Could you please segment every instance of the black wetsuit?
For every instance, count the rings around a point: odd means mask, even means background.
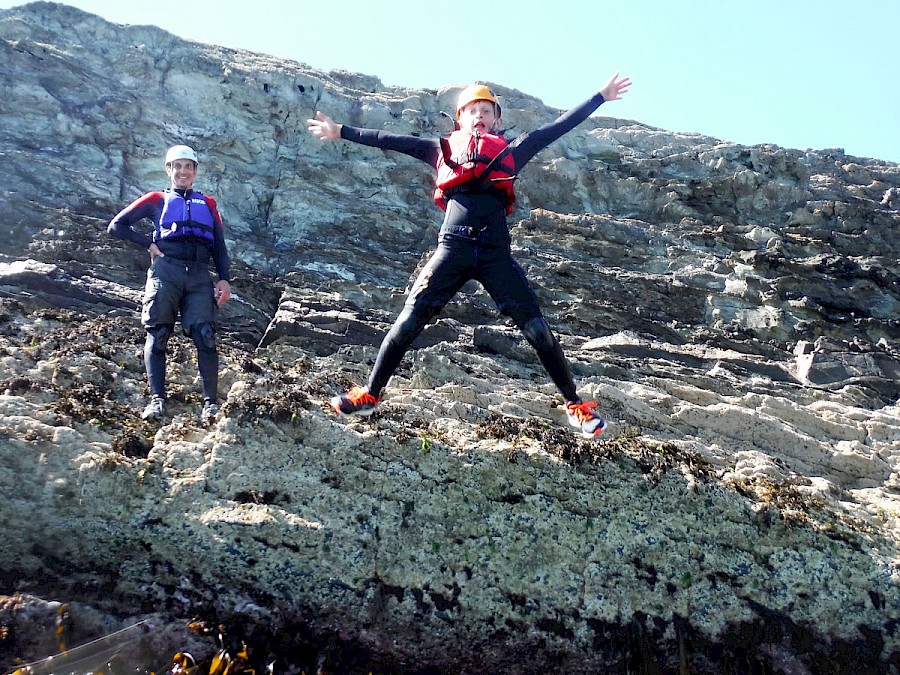
[[[510,251],[510,236],[506,220],[506,202],[498,191],[481,186],[472,191],[457,191],[449,198],[436,249],[417,279],[400,314],[382,343],[368,383],[368,393],[378,397],[410,345],[424,327],[470,279],[482,284],[503,313],[510,317],[535,349],[544,367],[567,402],[579,400],[569,368],[558,341],[549,328],[523,270],[513,258]],[[578,125],[605,101],[598,92],[590,99],[551,122],[531,132],[510,150],[517,173],[539,151]],[[440,151],[440,139],[426,139],[342,125],[341,138],[365,145],[403,153],[436,167]]]

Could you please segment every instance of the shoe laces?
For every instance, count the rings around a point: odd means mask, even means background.
[[[582,424],[595,418],[592,409],[598,406],[597,400],[588,401],[579,403],[567,403],[566,406],[568,413],[574,417],[578,422]]]
[[[373,396],[364,388],[358,387],[353,387],[346,395],[347,399],[355,405],[366,404],[375,405],[379,403],[380,399]]]

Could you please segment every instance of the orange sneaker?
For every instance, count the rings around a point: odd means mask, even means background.
[[[599,405],[596,401],[580,402],[567,402],[565,406],[567,417],[570,425],[580,430],[582,436],[589,438],[597,436],[603,432],[606,428],[606,422],[601,418],[593,413],[593,409]]]
[[[354,387],[345,394],[333,397],[330,402],[333,409],[340,415],[345,417],[353,415],[367,416],[374,413],[381,400],[381,397],[375,397],[370,394],[366,388],[358,387]]]

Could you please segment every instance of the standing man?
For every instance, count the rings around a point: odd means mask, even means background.
[[[166,392],[165,388],[167,343],[179,314],[183,333],[191,338],[196,346],[203,393],[202,420],[211,422],[217,414],[218,357],[215,338],[215,315],[217,309],[231,298],[228,250],[224,238],[223,224],[214,199],[192,189],[198,166],[198,156],[190,146],[176,145],[169,149],[165,158],[165,170],[172,184],[167,190],[150,192],[137,199],[116,215],[108,225],[108,233],[114,237],[132,242],[148,250],[150,257],[141,318],[147,332],[144,355],[151,397],[141,417],[146,420],[161,419],[165,414]],[[135,230],[133,226],[146,217],[154,222],[152,237]],[[209,270],[210,261],[214,263],[219,281],[214,285]]]

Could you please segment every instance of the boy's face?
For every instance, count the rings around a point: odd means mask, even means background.
[[[178,159],[166,165],[166,171],[172,183],[172,187],[176,189],[190,189],[194,181],[197,170],[197,166],[193,161],[186,159]]]
[[[499,122],[493,102],[486,100],[476,100],[466,104],[460,110],[458,121],[461,129],[471,134],[480,134],[494,132],[496,127]]]

